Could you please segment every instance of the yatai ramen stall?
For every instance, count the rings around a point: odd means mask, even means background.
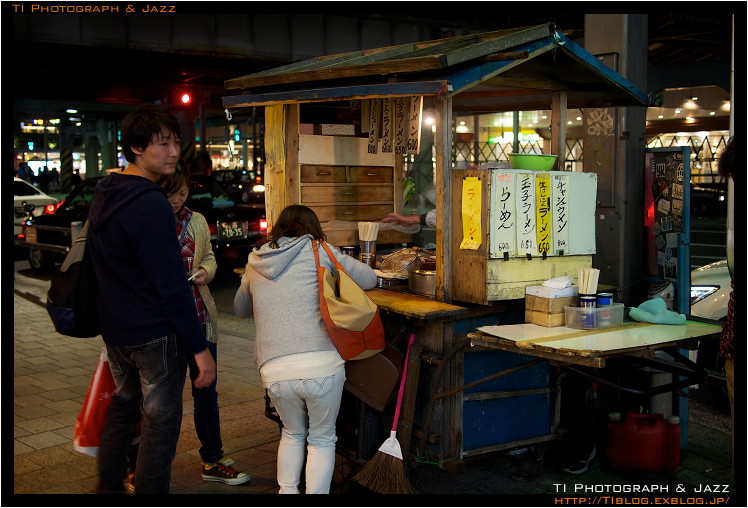
[[[222,101],[228,112],[258,106],[265,106],[266,210],[270,228],[283,207],[300,202],[316,210],[330,242],[339,246],[360,245],[355,221],[375,221],[402,208],[403,157],[432,148],[421,146],[423,112],[435,115],[436,259],[435,291],[432,298],[392,289],[374,289],[368,293],[380,307],[387,329],[416,328],[417,343],[411,358],[398,437],[405,453],[426,453],[438,462],[555,439],[559,399],[552,370],[545,361],[471,345],[467,335],[479,326],[524,322],[524,288],[564,274],[576,279],[579,268],[591,268],[594,243],[595,174],[554,171],[564,167],[566,108],[597,108],[646,104],[648,97],[549,24],[320,57],[225,81],[228,94]],[[552,109],[551,152],[559,157],[551,172],[498,169],[455,170],[452,155],[454,114]],[[567,221],[556,239],[528,235],[522,243],[516,223],[508,233],[504,198],[509,188],[515,211],[521,209],[523,184],[533,185],[533,203],[526,219],[552,229]],[[565,219],[535,205],[553,197],[550,185],[560,182],[574,200]],[[412,234],[380,227],[377,245],[413,243]]]

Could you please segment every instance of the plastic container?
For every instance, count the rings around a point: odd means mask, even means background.
[[[582,329],[592,329],[613,327],[623,324],[624,303],[614,303],[610,305],[602,307],[577,307],[565,306],[565,326],[568,327]]]
[[[517,169],[543,171],[550,171],[553,167],[557,159],[558,155],[532,154],[508,154],[507,156],[511,165],[512,169]]]
[[[677,467],[680,461],[680,428],[676,417],[672,418],[667,424],[662,414],[649,415],[645,414],[624,413],[622,417],[619,413],[610,413],[607,431],[607,446],[606,453],[610,465],[615,468],[625,470],[672,473]]]

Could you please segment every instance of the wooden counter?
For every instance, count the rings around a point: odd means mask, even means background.
[[[478,332],[468,334],[475,344],[490,348],[499,349],[542,358],[559,362],[600,368],[605,367],[605,359],[621,356],[651,355],[654,350],[676,346],[684,348],[690,341],[721,333],[720,325],[689,321],[683,325],[667,325],[638,322],[626,322],[619,326],[605,329],[583,330],[561,327],[549,328],[527,323],[525,324],[481,327]]]
[[[374,288],[366,292],[373,302],[382,310],[394,312],[409,318],[425,321],[432,321],[442,319],[452,319],[468,313],[468,308],[445,303],[418,296],[412,294],[378,288]]]

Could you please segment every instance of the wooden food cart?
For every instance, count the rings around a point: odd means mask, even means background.
[[[372,299],[382,308],[384,320],[415,327],[421,368],[409,372],[406,397],[398,434],[404,450],[445,460],[552,440],[556,432],[553,415],[557,412],[555,376],[547,362],[525,358],[516,353],[471,346],[468,334],[480,326],[524,323],[524,287],[567,273],[575,278],[579,267],[591,267],[591,252],[570,256],[538,251],[497,257],[489,251],[490,179],[482,179],[484,200],[476,212],[484,227],[472,246],[462,249],[464,206],[459,179],[480,174],[456,175],[452,162],[454,114],[476,115],[500,111],[552,110],[551,151],[559,157],[554,169],[563,169],[567,108],[603,108],[647,104],[647,96],[549,24],[319,57],[226,81],[223,104],[229,110],[265,106],[266,210],[270,228],[284,206],[299,203],[316,209],[331,243],[341,246],[358,244],[357,229],[330,227],[340,221],[377,221],[389,212],[401,212],[403,158],[430,147],[420,147],[421,121],[426,110],[435,117],[436,257],[436,299],[383,289],[371,290]],[[414,238],[401,232],[380,230],[379,244],[411,243]],[[346,135],[324,134],[327,124],[347,125]],[[500,278],[510,272],[510,280]]]

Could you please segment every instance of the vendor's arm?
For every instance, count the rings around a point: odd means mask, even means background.
[[[436,227],[436,210],[434,209],[425,214],[419,216],[422,225],[426,225],[427,227],[434,228]]]
[[[394,224],[404,226],[419,225],[434,228],[436,227],[436,210],[432,210],[424,214],[419,214],[401,215],[393,213],[390,213],[379,222]]]

